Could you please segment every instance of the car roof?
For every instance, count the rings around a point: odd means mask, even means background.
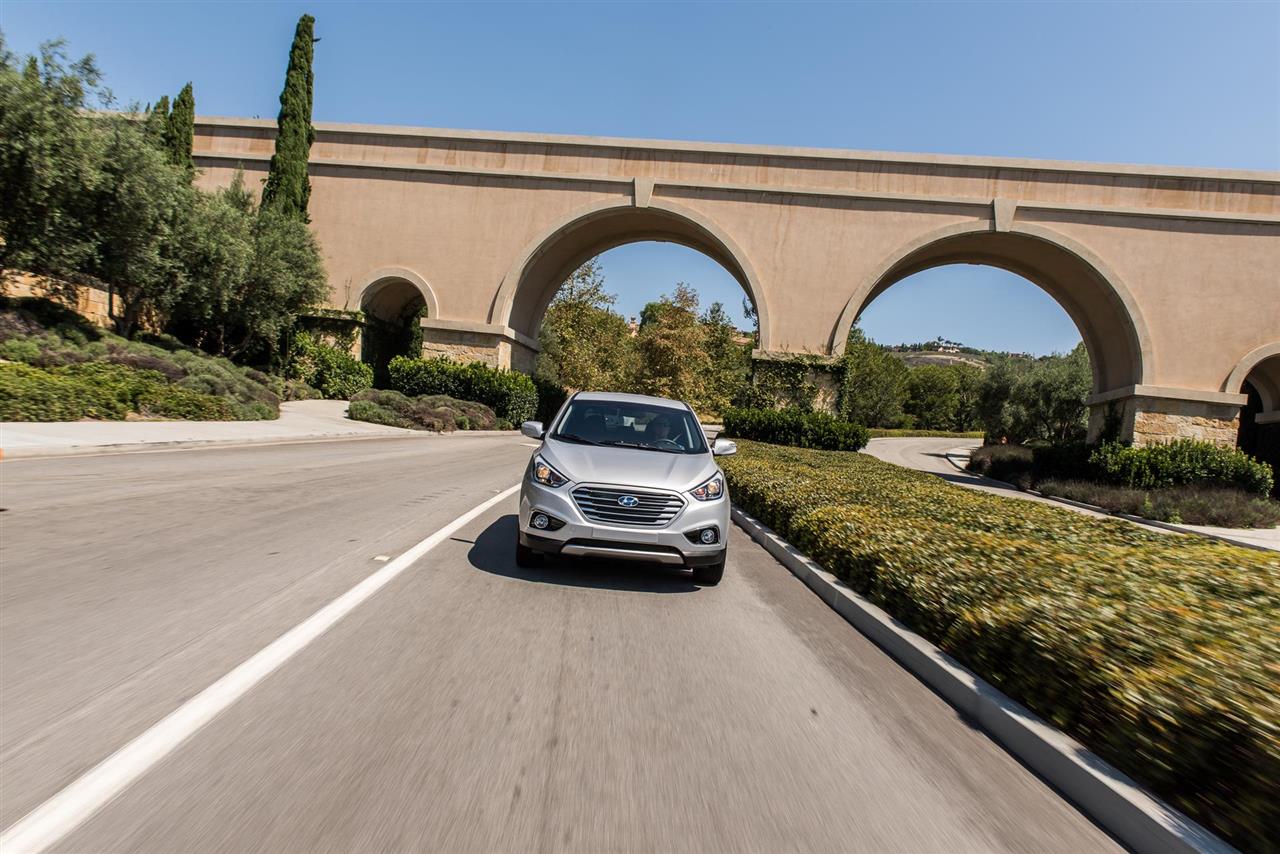
[[[686,404],[681,401],[653,396],[625,393],[597,392],[580,392],[574,396],[574,400],[586,402],[621,402],[659,405],[676,408],[687,408]]]

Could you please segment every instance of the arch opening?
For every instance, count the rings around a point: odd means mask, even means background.
[[[832,351],[842,353],[851,325],[876,298],[902,280],[927,270],[954,264],[977,264],[999,268],[1021,277],[1045,292],[1064,310],[1079,332],[1091,361],[1094,394],[1140,385],[1151,356],[1144,325],[1136,305],[1118,280],[1084,250],[1036,225],[1015,225],[1013,231],[994,232],[983,226],[951,227],[921,239],[883,262],[872,280],[853,295],[833,334]]]
[[[387,275],[374,280],[361,292],[360,309],[364,317],[360,345],[360,359],[374,368],[376,386],[385,386],[388,380],[387,367],[390,361],[397,356],[420,356],[422,349],[422,333],[419,321],[432,313],[427,294],[421,286],[410,279],[395,275]]]
[[[1271,465],[1276,472],[1280,474],[1280,344],[1272,346],[1276,354],[1261,358],[1248,368],[1238,387],[1229,387],[1228,391],[1237,391],[1247,395],[1247,401],[1240,411],[1237,445],[1241,450]],[[1273,494],[1280,498],[1280,483],[1276,484]]]
[[[556,293],[575,271],[591,259],[618,247],[643,242],[660,242],[680,244],[712,259],[737,281],[752,306],[758,323],[760,346],[765,348],[768,334],[768,311],[753,267],[737,245],[713,223],[693,211],[655,198],[647,208],[609,203],[579,211],[538,238],[512,268],[502,284],[491,315],[492,322],[511,328],[517,333],[535,340],[545,313]]]

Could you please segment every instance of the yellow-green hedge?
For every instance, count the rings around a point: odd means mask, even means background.
[[[1245,850],[1274,850],[1280,817],[1280,556],[1231,547],[1203,539],[1150,532],[1118,520],[1098,520],[1052,507],[969,490],[859,454],[798,449],[743,441],[738,456],[722,460],[735,501],[856,589],[1008,693]]]

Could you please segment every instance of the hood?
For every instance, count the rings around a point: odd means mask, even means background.
[[[682,492],[696,487],[719,470],[711,453],[681,454],[602,446],[585,445],[549,440],[542,445],[540,453],[549,464],[574,483],[595,483],[654,488]]]

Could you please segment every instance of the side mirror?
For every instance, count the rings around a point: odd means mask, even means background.
[[[726,456],[736,454],[738,449],[735,442],[727,439],[716,438],[711,449],[714,456]]]
[[[521,424],[520,432],[525,436],[532,439],[540,440],[544,438],[545,432],[542,422],[536,421],[526,421]]]

